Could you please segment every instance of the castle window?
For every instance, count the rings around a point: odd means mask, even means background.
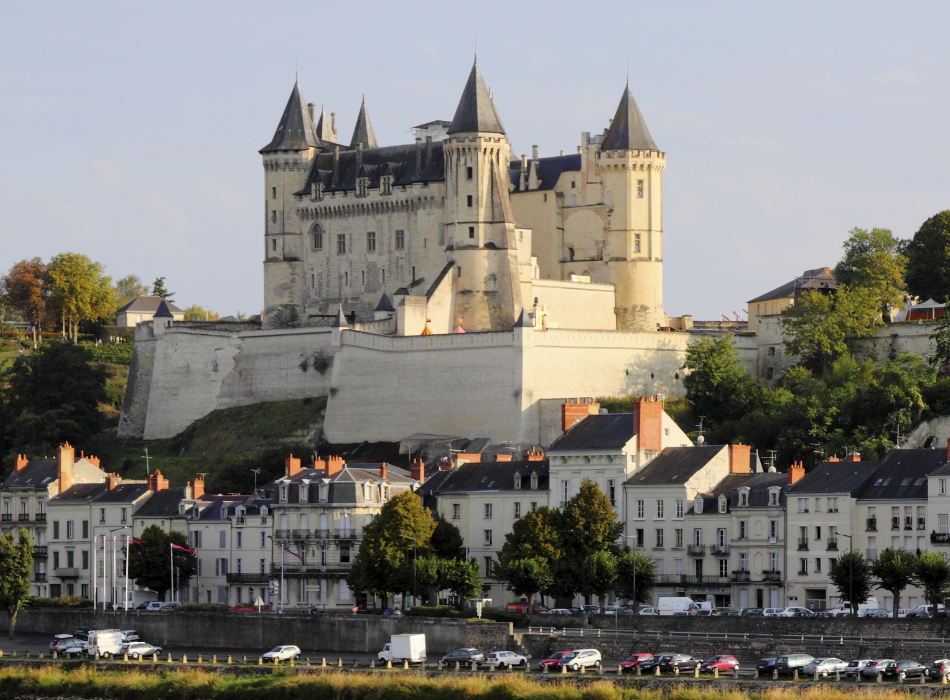
[[[467,206],[472,208],[473,204],[473,196],[468,194],[467,199]]]
[[[543,194],[544,200],[542,201],[547,202],[548,200],[548,196],[545,192],[544,196]]]
[[[644,185],[644,181],[642,180],[638,180],[637,183],[637,194],[638,198],[642,198],[643,197]]]
[[[277,248],[277,240],[278,239],[274,238],[272,240],[272,251],[275,252],[276,252]]]
[[[312,245],[313,249],[318,249],[318,250],[323,248],[323,232],[322,228],[319,224],[315,224],[312,230]]]
[[[416,277],[416,267],[414,266],[413,265],[411,269],[412,275],[412,281],[415,281]]]
[[[574,261],[575,257],[575,250],[572,248],[568,248],[568,255],[569,261]]]
[[[635,234],[634,247],[634,252],[641,253],[641,234]]]
[[[575,189],[576,188],[576,184],[575,181],[572,181],[571,184],[571,189]]]
[[[768,368],[767,369],[767,374],[766,379],[769,380],[773,380],[774,378],[774,368],[770,367]]]
[[[276,210],[272,210],[271,215],[271,221],[272,223],[276,223],[277,218],[277,214]]]
[[[364,287],[365,285],[365,271],[361,271],[361,282]]]
[[[445,238],[444,225],[443,223],[439,223],[438,241],[438,245],[443,246],[445,245]]]
[[[376,232],[367,232],[367,252],[376,252]]]
[[[405,234],[403,230],[395,230],[395,249],[400,250],[405,249]]]
[[[349,286],[348,272],[344,272],[344,286]]]
[[[337,234],[337,254],[346,254],[346,239],[345,234]]]
[[[272,187],[272,199],[276,200],[277,198],[277,189],[276,187]]]
[[[385,269],[382,269],[381,272],[381,282],[384,286],[385,284]]]
[[[473,167],[469,166],[466,169],[466,175],[468,180],[474,179],[473,178]]]
[[[475,236],[475,227],[470,225],[469,230],[469,238],[474,240]]]

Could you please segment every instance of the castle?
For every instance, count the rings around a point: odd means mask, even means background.
[[[265,174],[264,307],[262,325],[172,321],[159,310],[152,323],[140,323],[119,434],[144,439],[168,437],[214,409],[272,400],[328,395],[325,431],[330,441],[400,440],[410,435],[485,437],[495,441],[547,445],[559,436],[560,406],[577,398],[637,394],[682,394],[681,369],[689,339],[690,317],[668,318],[662,300],[662,181],[667,155],[658,150],[627,84],[613,119],[601,134],[582,133],[577,153],[540,158],[537,149],[516,159],[477,63],[468,77],[452,121],[430,121],[415,128],[414,144],[379,146],[364,100],[350,143],[340,145],[334,117],[306,102],[296,82],[271,142],[261,150]]]

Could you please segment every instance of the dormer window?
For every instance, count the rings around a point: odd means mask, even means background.
[[[368,182],[368,178],[357,178],[356,184],[357,188],[356,196],[361,197],[367,196]]]
[[[739,506],[748,506],[749,504],[748,498],[749,494],[748,489],[743,489],[739,491]]]
[[[533,491],[538,489],[538,477],[537,473],[532,472],[530,479],[530,487]]]
[[[701,496],[697,496],[694,501],[694,512],[700,515],[703,511],[703,502]]]
[[[281,484],[279,488],[279,498],[281,503],[287,503],[288,499],[288,484]]]
[[[727,500],[725,496],[720,496],[718,503],[718,507],[719,513],[723,514],[727,512]]]
[[[221,519],[227,519],[228,515],[228,507],[226,506],[222,506],[221,509]]]
[[[325,503],[328,499],[328,484],[322,484],[319,488],[319,501]]]
[[[260,508],[260,515],[265,518],[268,514],[268,509],[265,505]]]
[[[179,514],[184,515],[186,512],[186,504],[180,502],[179,507]]]
[[[364,487],[364,500],[367,502],[371,502],[374,500],[373,487],[371,484],[365,484]]]
[[[200,510],[197,503],[193,505],[192,512],[192,516],[194,520],[198,520],[200,516]]]
[[[387,175],[382,177],[380,183],[380,194],[385,195],[391,194],[392,190],[392,176]]]
[[[521,480],[521,476],[519,473],[515,473],[514,478],[514,489],[517,490],[521,490],[522,486]]]
[[[305,483],[301,483],[298,487],[298,502],[303,503],[309,502],[309,484]]]
[[[311,190],[310,197],[312,201],[321,201],[323,198],[323,192],[324,186],[322,182],[315,182],[311,184]]]
[[[384,502],[388,501],[390,492],[390,487],[387,485],[382,485],[381,488],[382,499]]]

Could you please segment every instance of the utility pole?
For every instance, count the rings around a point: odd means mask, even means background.
[[[253,472],[254,476],[254,492],[256,496],[257,481],[258,475],[260,471],[260,468],[252,468],[251,471]]]
[[[147,447],[145,448],[144,449],[144,454],[146,461],[146,467],[147,477],[150,473],[149,464],[149,456]]]

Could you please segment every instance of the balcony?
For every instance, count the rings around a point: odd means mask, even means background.
[[[892,517],[891,528],[892,531],[896,530],[900,530],[900,518],[898,517]]]
[[[23,522],[29,522],[30,518],[29,514],[25,513],[22,513],[18,515],[18,521],[22,523]]]
[[[729,545],[725,544],[716,544],[710,546],[710,554],[715,555],[728,555],[730,550]]]
[[[763,571],[763,581],[774,583],[781,583],[782,579],[780,571],[776,570],[772,570],[768,571]]]
[[[725,576],[707,575],[666,574],[657,577],[657,584],[690,586],[711,585],[726,585],[730,583],[730,578]]]
[[[745,569],[740,571],[732,571],[732,581],[738,583],[749,583],[751,580],[751,573]]]
[[[33,576],[33,581],[35,582],[42,583],[47,581],[47,577],[45,572],[35,572]]]
[[[279,540],[288,541],[321,540],[335,539],[346,540],[353,540],[361,538],[361,532],[352,527],[347,529],[317,529],[313,530],[305,529],[281,529],[275,531],[275,539]]]
[[[12,522],[13,517],[12,514],[6,513],[1,515],[0,516],[0,522]]]
[[[917,528],[915,528],[919,531],[922,531],[926,529],[925,520],[927,519],[923,518],[918,518],[917,521]]]
[[[930,540],[931,544],[942,545],[950,545],[950,533],[942,533],[932,532],[930,536]]]
[[[866,521],[866,531],[873,532],[877,531],[877,518],[868,518]]]
[[[74,567],[68,567],[66,568],[58,568],[54,569],[54,576],[61,578],[78,578],[80,574],[78,568]]]
[[[807,538],[800,538],[798,541],[798,551],[809,550],[809,545],[808,547],[809,542]]]
[[[705,556],[705,547],[702,545],[692,544],[687,546],[687,554],[691,556]]]
[[[44,512],[42,513],[36,513],[35,518],[36,522],[46,522],[46,513]]]
[[[44,545],[34,545],[33,550],[33,558],[46,558],[48,555],[48,546]]]
[[[263,583],[267,583],[272,579],[271,575],[264,573],[228,573],[226,577],[228,584],[246,584],[253,583],[258,584]]]
[[[285,562],[283,569],[283,576],[286,578],[319,578],[329,576],[347,576],[350,572],[349,563],[338,564],[321,566],[312,564],[304,564],[296,561],[292,563]],[[281,567],[279,563],[271,565],[271,577],[276,579],[281,577]]]
[[[827,538],[827,551],[838,551],[838,545],[837,538]]]

